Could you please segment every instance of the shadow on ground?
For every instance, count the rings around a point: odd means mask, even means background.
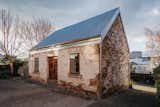
[[[133,90],[129,90],[123,93],[121,93],[119,94],[108,98],[100,101],[98,101],[88,106],[89,107],[155,107],[155,94],[153,93],[145,92],[137,90],[131,89]]]
[[[129,90],[125,92],[112,96],[106,99],[100,101],[94,100],[89,100],[74,96],[66,95],[51,91],[44,87],[42,87],[39,85],[32,83],[28,83],[24,81],[19,79],[20,80],[0,80],[0,93],[1,97],[0,98],[0,107],[154,107],[155,95],[154,93],[145,92],[136,90]]]

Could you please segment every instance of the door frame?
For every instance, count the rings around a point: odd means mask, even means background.
[[[58,80],[58,56],[48,56],[47,59],[48,71],[48,80]],[[57,71],[56,75],[56,79],[50,79],[50,74],[49,76],[50,71],[49,68],[50,70],[49,65],[49,58],[53,58],[54,59],[52,60],[57,59],[57,69],[56,73]],[[54,66],[54,65],[53,64],[53,66]],[[53,72],[54,72],[54,71],[53,70]]]

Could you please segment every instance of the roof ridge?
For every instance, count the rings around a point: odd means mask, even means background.
[[[113,23],[116,19],[118,15],[120,12],[120,8],[119,7],[112,10],[116,12],[115,13],[113,17],[112,18],[112,19],[108,25],[105,26],[107,27],[104,27],[103,32],[102,30],[101,35],[103,40],[105,36],[108,31],[111,27]]]
[[[90,17],[78,22],[72,24],[57,30],[55,32],[60,30],[62,30],[69,27],[77,25],[77,24],[82,23],[84,22],[92,19],[103,15],[117,10],[118,12],[120,10],[118,6],[117,8],[111,9],[108,11],[106,11],[97,15]],[[54,32],[53,32],[53,33],[54,33]]]

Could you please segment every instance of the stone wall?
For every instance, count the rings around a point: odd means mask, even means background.
[[[32,79],[37,80],[43,83],[47,83],[48,77],[48,56],[54,56],[54,52],[52,51],[48,51],[50,52],[42,52],[30,55],[29,62],[29,75],[30,75]],[[39,72],[34,72],[34,58],[39,58]]]
[[[29,62],[29,75],[33,78],[31,79],[37,80],[43,83],[47,83],[48,77],[48,63],[47,58],[50,54],[52,56],[58,56],[58,65],[57,78],[59,86],[63,86],[65,88],[70,88],[75,89],[79,91],[87,92],[87,91],[92,93],[97,94],[97,90],[99,85],[99,62],[100,55],[99,52],[99,43],[95,43],[97,44],[91,44],[82,46],[66,48],[57,50],[58,52],[53,51],[45,52],[41,52],[34,54],[30,55]],[[79,53],[80,61],[80,75],[76,76],[70,73],[70,54],[73,53]],[[39,73],[35,73],[34,70],[34,58],[39,58]],[[55,53],[59,53],[56,55],[55,54]]]
[[[105,96],[109,95],[113,93],[122,89],[123,88],[127,88],[129,84],[129,52],[127,40],[125,36],[125,35],[122,23],[121,18],[119,15],[116,20],[113,24],[111,28],[102,42],[101,60],[102,84],[102,95]]]
[[[99,72],[99,44],[93,44],[89,45],[77,47],[72,48],[64,49],[59,50],[58,63],[58,83],[63,86],[65,86],[71,88],[75,88],[80,91],[81,90],[89,91],[95,93],[97,92],[98,82],[98,77],[97,79]],[[80,63],[80,75],[76,76],[70,73],[70,54],[72,54],[73,53],[79,53]]]

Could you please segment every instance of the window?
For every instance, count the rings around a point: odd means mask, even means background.
[[[39,72],[39,58],[35,58],[34,63],[34,72]]]
[[[79,66],[79,54],[77,53],[73,53],[75,54],[70,54],[70,73],[73,74],[79,74],[80,73]]]

